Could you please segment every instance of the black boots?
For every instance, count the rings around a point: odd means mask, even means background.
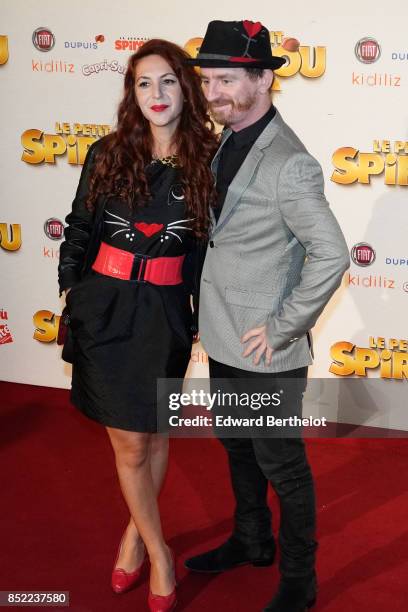
[[[317,590],[316,576],[314,575],[304,578],[290,578],[282,577],[279,586],[278,591],[269,604],[264,608],[264,612],[304,612],[313,607],[316,602]]]
[[[273,564],[276,551],[276,547],[273,537],[261,544],[246,546],[238,540],[231,536],[225,543],[214,549],[190,558],[185,561],[185,567],[193,571],[213,573],[221,572],[239,566],[247,564],[251,564],[255,566],[268,566]]]

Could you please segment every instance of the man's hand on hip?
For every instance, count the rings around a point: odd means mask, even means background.
[[[265,364],[269,366],[271,364],[273,349],[268,345],[266,334],[266,326],[261,326],[261,327],[250,329],[241,337],[241,342],[245,343],[251,340],[243,352],[243,357],[247,357],[254,351],[256,351],[253,360],[254,365],[258,365],[264,353],[265,353]]]

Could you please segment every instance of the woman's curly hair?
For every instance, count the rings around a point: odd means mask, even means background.
[[[118,109],[117,128],[102,140],[96,154],[95,163],[91,176],[87,206],[92,211],[95,207],[98,196],[120,196],[128,201],[129,205],[148,205],[150,196],[145,170],[146,165],[150,163],[152,158],[152,137],[148,120],[143,115],[136,100],[135,89],[135,75],[137,63],[148,55],[159,55],[171,66],[180,83],[184,98],[184,104],[179,124],[174,136],[181,173],[181,180],[184,190],[187,214],[194,218],[192,228],[199,239],[206,236],[209,224],[209,207],[215,202],[215,189],[210,167],[210,162],[217,148],[217,138],[214,131],[214,125],[209,117],[206,101],[201,88],[200,78],[193,67],[184,62],[189,56],[182,48],[171,42],[159,39],[152,39],[144,44],[138,51],[129,58],[127,70],[124,81],[124,95]]]

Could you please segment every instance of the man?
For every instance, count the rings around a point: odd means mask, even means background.
[[[310,330],[340,282],[349,264],[348,250],[342,233],[324,197],[321,168],[270,102],[273,73],[285,61],[272,55],[268,30],[260,23],[212,21],[209,25],[197,58],[189,62],[201,67],[203,88],[215,120],[226,127],[212,167],[217,183],[218,200],[201,279],[199,325],[202,342],[209,356],[210,378],[231,380],[246,378],[250,383],[280,379],[293,404],[293,414],[298,413],[305,385],[295,383],[306,379],[312,353]],[[251,438],[225,438],[221,440],[228,453],[232,483],[236,501],[234,532],[228,540],[217,548],[187,560],[186,568],[203,572],[220,572],[246,563],[261,566],[273,564],[276,547],[271,531],[271,514],[266,500],[268,481],[272,484],[280,500],[281,518],[279,538],[281,552],[279,589],[265,610],[276,612],[303,612],[316,601],[315,551],[315,497],[312,477],[301,438],[262,438],[255,435]]]

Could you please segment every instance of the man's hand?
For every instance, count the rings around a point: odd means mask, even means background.
[[[251,342],[248,344],[243,353],[243,357],[246,357],[256,350],[253,360],[254,365],[258,365],[263,354],[266,352],[265,357],[265,362],[268,367],[271,363],[273,349],[268,345],[266,334],[266,326],[261,326],[263,327],[254,328],[247,331],[241,338],[241,342],[244,343],[253,338]]]

